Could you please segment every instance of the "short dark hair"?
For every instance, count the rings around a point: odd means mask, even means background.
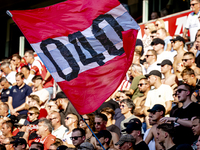
[[[37,75],[32,78],[32,82],[36,81],[34,80],[39,80],[43,81],[43,78],[39,75]]]
[[[10,120],[7,121],[2,124],[6,124],[7,128],[11,127],[9,128],[11,128],[11,133],[13,131],[14,127],[14,125],[12,121]]]
[[[21,69],[25,68],[30,71],[30,67],[28,65],[24,65]]]
[[[18,72],[18,74],[17,72],[15,76],[17,76],[15,77],[20,76],[22,80],[23,78],[24,80],[24,74],[20,72]]]
[[[182,55],[184,56],[189,55],[193,57],[194,59],[195,57],[195,56],[193,52],[186,52]]]
[[[81,136],[85,136],[86,135],[85,130],[84,130],[81,128],[76,128],[71,131],[74,132],[79,131],[81,134]]]
[[[1,77],[0,82],[1,83],[3,81],[7,82],[9,81],[5,78],[7,77]]]
[[[103,112],[107,114],[111,114],[111,118],[112,120],[115,114],[115,112],[112,108],[108,107],[106,107],[102,109],[101,110],[100,112],[102,113]]]
[[[194,70],[190,68],[188,68],[184,69],[181,73],[182,78],[184,75],[194,75],[195,77],[195,73]]]
[[[13,53],[12,58],[15,57],[16,57],[16,58],[21,60],[21,56],[18,54],[14,54]]]
[[[108,120],[107,116],[104,114],[100,113],[96,115],[95,116],[95,117],[99,118],[103,119],[102,120],[107,122]]]
[[[128,107],[128,108],[132,108],[131,111],[132,114],[135,108],[135,103],[134,105],[133,100],[129,99],[124,99],[120,101],[120,105],[121,103],[125,103]]]
[[[172,124],[166,123],[164,123],[157,126],[158,129],[161,129],[166,132],[171,136],[169,137],[173,137],[174,135],[174,125]]]
[[[36,144],[38,149],[39,150],[44,150],[44,145],[42,143],[38,142],[32,142],[31,145]]]

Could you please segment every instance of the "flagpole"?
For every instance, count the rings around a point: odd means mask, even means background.
[[[82,116],[83,115],[80,115],[82,120],[83,120],[92,133],[93,135],[99,143],[103,149],[104,150],[105,150],[105,149],[102,144],[96,136],[95,134],[90,127],[86,122]]]

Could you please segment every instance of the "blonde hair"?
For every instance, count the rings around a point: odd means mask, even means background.
[[[154,24],[155,23],[146,23],[145,26],[147,26],[149,29],[151,33],[152,31],[156,30],[156,28]]]
[[[165,25],[164,20],[160,19],[158,19],[154,22],[157,23],[155,22],[160,22],[160,27],[159,25],[158,29],[163,28],[165,28]]]

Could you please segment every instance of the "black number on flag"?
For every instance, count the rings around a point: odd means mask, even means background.
[[[112,55],[119,55],[119,56],[123,54],[124,52],[124,51],[123,47],[118,50],[115,46],[109,39],[101,28],[99,28],[99,24],[103,21],[106,20],[112,27],[118,35],[122,41],[122,33],[120,32],[124,31],[123,29],[118,23],[112,15],[108,14],[103,14],[105,15],[101,15],[96,18],[93,22],[92,27],[93,28],[92,31],[94,35],[100,42],[105,48],[111,56]]]
[[[97,62],[99,66],[100,65],[101,66],[105,64],[103,61],[105,58],[105,57],[102,53],[98,54],[97,53],[92,47],[87,40],[83,34],[79,31],[78,32],[71,34],[68,35],[69,41],[69,42],[73,44],[79,56],[80,60],[83,64],[83,65],[87,65],[93,62]],[[85,50],[86,50],[91,54],[92,58],[86,58],[86,57],[82,50],[81,50],[80,46],[78,46],[76,38],[77,38]]]
[[[77,77],[79,72],[80,68],[78,64],[71,53],[65,45],[58,40],[51,39],[47,39],[47,40],[41,42],[40,47],[44,54],[48,57],[55,67],[59,76],[65,80],[69,81]],[[48,50],[47,47],[48,44],[51,44],[54,43],[64,58],[68,63],[72,70],[72,72],[66,75],[64,74],[59,66],[55,61]]]

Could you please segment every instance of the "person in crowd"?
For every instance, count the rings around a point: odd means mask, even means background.
[[[15,81],[16,82],[15,78],[16,72],[11,70],[10,67],[10,63],[6,62],[2,62],[4,63],[1,63],[1,70],[5,75],[6,78],[10,84],[14,85]]]
[[[160,10],[160,17],[163,17],[168,15],[169,14],[167,9],[165,8],[164,8]]]
[[[18,116],[18,118],[24,117],[25,119],[27,116],[27,110],[25,110],[26,99],[28,95],[29,96],[32,91],[31,87],[27,85],[23,82],[24,76],[21,72],[18,72],[16,75],[16,85],[11,88],[9,97],[8,98],[8,103],[10,111],[12,115]]]
[[[131,99],[131,97],[134,97],[131,91],[132,91],[132,89],[130,90],[126,90],[118,91],[119,93],[119,102],[124,99],[128,99],[127,98]],[[137,92],[135,93],[134,91],[135,95]]]
[[[190,3],[191,8],[193,12],[190,13],[187,19],[187,20],[183,33],[183,38],[186,40],[188,40],[187,35],[189,29],[190,32],[190,40],[191,42],[195,41],[195,37],[196,33],[199,28],[199,23],[198,16],[200,15],[198,15],[200,8],[200,1],[198,0],[191,0]]]
[[[145,115],[144,110],[145,106],[144,106],[146,99],[148,91],[149,93],[150,88],[150,84],[148,80],[149,79],[144,78],[140,80],[138,85],[140,92],[144,94],[144,96],[138,97],[133,101],[135,105],[134,115],[138,118],[139,118],[141,122],[145,122],[148,123],[147,117]]]
[[[179,87],[174,88],[173,92],[173,96],[174,100],[172,104],[172,108],[170,112],[170,116],[174,116],[173,115],[176,111],[178,108],[182,107],[182,103],[180,102],[179,102],[177,93],[177,89]]]
[[[47,118],[42,118],[41,120],[40,118],[38,125],[38,129],[37,134],[41,137],[37,139],[36,138],[35,142],[42,142],[40,143],[44,144],[44,150],[45,150],[49,149],[50,145],[55,142],[56,137],[55,136],[51,134],[52,130],[52,128],[53,128],[51,123],[50,120],[46,119]]]
[[[48,100],[50,101],[46,104],[45,108],[48,114],[51,114],[51,112],[55,111],[59,112],[60,111],[56,102],[57,101],[55,101],[51,99],[52,100]]]
[[[26,150],[27,146],[27,143],[25,139],[23,138],[19,138],[15,139],[15,140],[10,142],[10,144],[13,144],[14,148],[14,150]]]
[[[39,142],[32,142],[31,146],[30,146],[29,150],[44,150],[44,144],[43,144]]]
[[[21,72],[22,67],[25,65],[21,60],[22,60],[21,56],[18,54],[13,54],[12,57],[11,61],[12,60],[14,65],[15,66],[11,68],[14,70],[12,71]]]
[[[120,127],[121,131],[125,129],[124,123],[126,123],[130,121],[132,119],[137,117],[133,114],[135,107],[135,106],[132,100],[130,99],[122,99],[124,100],[120,101],[120,106],[121,112],[124,116],[125,118],[121,123]],[[122,132],[123,135],[125,132]]]
[[[80,147],[81,150],[84,149],[95,150],[93,145],[92,144],[88,142],[85,142],[81,144]]]
[[[200,105],[191,101],[192,87],[187,84],[183,84],[179,86],[178,85],[177,91],[179,102],[183,103],[183,106],[176,111],[173,115],[173,116],[161,118],[161,122],[174,122],[178,124],[175,128],[176,135],[175,133],[174,137],[174,142],[177,144],[189,144],[191,145],[195,140],[195,138],[193,134],[191,129],[192,125],[192,121],[191,120],[194,116],[198,116],[200,115],[199,110]]]
[[[196,39],[193,46],[190,50],[190,51],[194,53],[196,57],[195,60],[195,62],[198,68],[199,67],[200,69],[200,54],[199,56],[200,50],[200,28],[197,33],[198,35],[196,38]]]
[[[81,128],[76,128],[72,130],[72,136],[69,138],[71,139],[74,146],[75,146],[78,150],[80,146],[85,140],[85,130],[84,130]]]
[[[15,140],[11,137],[8,137],[6,138],[2,141],[3,146],[4,144],[6,148],[6,150],[14,150],[14,148],[13,144],[11,144],[9,143]]]
[[[157,70],[160,71],[160,66],[157,65],[157,55],[156,51],[152,49],[153,50],[148,50],[145,56],[146,57],[146,61],[148,64],[148,68],[146,69],[146,73],[144,73],[144,75],[149,73],[153,70]]]
[[[161,82],[161,72],[157,71],[158,70],[153,70],[147,75],[146,76],[148,79],[150,83],[150,86],[154,86],[156,88],[148,92],[146,100],[144,106],[145,104],[145,109],[144,111],[146,116],[148,116],[147,110],[151,108],[156,104],[162,104],[165,108],[166,109],[165,113],[168,114],[169,114],[170,111],[172,106],[173,96],[172,98],[173,92],[173,91],[169,85],[163,84]]]
[[[115,116],[115,111],[112,109],[108,107],[106,107],[102,109],[101,112],[101,113],[106,115],[108,119],[106,127],[107,130],[111,132],[115,132],[119,137],[121,136],[121,132],[119,128],[115,125],[114,114]]]
[[[67,128],[62,125],[61,124],[61,117],[59,112],[54,111],[54,112],[51,113],[49,119],[51,122],[53,127],[52,134],[53,135],[57,138],[61,139],[62,140],[64,136],[65,132],[67,132]]]
[[[162,79],[162,83],[168,85],[173,89],[178,86],[178,83],[179,85],[178,79],[176,75],[172,73],[172,62],[170,60],[166,59],[164,60],[159,64],[157,65],[161,65],[161,72],[164,76],[164,79]]]
[[[0,104],[0,116],[4,118],[9,118],[10,116],[9,111],[9,107],[7,103],[3,102],[1,103]]]
[[[79,123],[80,128],[84,129],[86,134],[86,136],[85,134],[86,140],[84,141],[89,142],[90,142],[92,135],[93,137],[92,133],[88,127],[85,123],[86,122],[92,130],[93,131],[95,131],[94,119],[95,115],[91,113],[92,114],[86,114],[82,116],[83,118],[83,119],[81,119]],[[84,119],[86,121],[84,122],[83,120]]]
[[[172,62],[174,61],[173,57],[174,57],[170,51],[164,51],[164,48],[165,44],[164,40],[163,40],[159,38],[155,38],[155,40],[154,38],[151,44],[154,50],[156,51],[157,55],[157,63],[161,63],[163,60],[168,59]]]
[[[160,119],[164,117],[165,115],[165,108],[164,106],[159,104],[156,104],[152,107],[153,108],[148,110],[149,114],[149,124],[153,126],[152,127],[148,129],[145,133],[143,138],[148,145],[149,149],[150,150],[154,150],[156,149],[163,150],[163,148],[159,143],[156,137],[157,137],[157,127],[160,123]]]
[[[125,135],[124,134],[116,144],[115,142],[115,145],[119,145],[119,149],[124,150],[134,150],[135,140],[133,136],[129,134]]]
[[[183,63],[184,67],[193,69],[195,72],[196,77],[199,78],[200,78],[200,68],[197,67],[195,63],[195,58],[194,53],[190,52],[185,52],[187,53],[184,53],[182,61],[183,61]]]
[[[177,145],[176,144],[175,145],[173,141],[174,129],[174,125],[172,125],[174,124],[164,123],[157,126],[157,135],[156,139],[157,138],[159,143],[163,146],[164,146],[166,150],[176,150]]]
[[[174,56],[173,69],[174,73],[175,73],[179,80],[181,80],[181,75],[180,75],[182,71],[183,67],[183,61],[182,63],[183,56],[186,51],[184,48],[185,44],[185,39],[183,37],[179,36],[175,36],[174,38],[170,40],[172,43],[173,50],[174,50],[178,53]]]
[[[192,86],[194,91],[190,91],[193,92],[191,98],[192,101],[196,102],[200,100],[199,97],[199,93],[200,85],[199,80],[195,75],[195,73],[193,69],[190,68],[184,69],[181,74],[183,81],[183,83],[185,83],[191,86]]]
[[[192,129],[193,133],[195,136],[199,136],[200,134],[200,116],[195,116],[197,117],[192,118]],[[197,140],[194,142],[193,143],[192,145],[193,149],[197,149],[196,144],[198,141]]]
[[[1,85],[3,89],[2,88],[1,95],[1,101],[4,102],[8,102],[8,98],[10,93],[10,89],[13,87],[11,85],[5,77],[1,77],[0,82]]]
[[[12,134],[14,126],[12,122],[10,121],[7,121],[3,122],[1,131],[2,131],[3,136],[6,137],[12,137],[13,135]]]
[[[37,107],[39,110],[39,114],[38,119],[40,119],[44,117],[44,119],[47,115],[47,110],[45,108],[41,108],[40,105],[40,100],[39,96],[35,95],[29,95],[26,102],[28,106],[25,106],[29,108],[32,107]]]
[[[33,86],[32,78],[36,75],[30,74],[30,70],[29,66],[26,65],[22,67],[21,70],[21,71],[24,75],[24,83],[30,86]]]
[[[57,104],[59,109],[60,109],[61,119],[62,126],[63,125],[65,125],[65,120],[66,116],[70,113],[74,113],[75,114],[80,118],[79,114],[78,113],[75,109],[74,107],[68,99],[64,93],[65,92],[60,91],[62,92],[59,92],[57,93],[55,99],[53,100],[55,100]]]
[[[142,124],[140,120],[136,118],[133,119],[132,119],[127,123],[125,124],[126,128],[127,129],[123,129],[127,132],[126,133],[131,135],[135,138],[136,142],[135,140],[134,150],[149,150],[148,146],[147,145],[143,140],[142,135]]]
[[[154,11],[151,13],[151,20],[153,20],[159,18],[159,16],[158,12]]]
[[[131,76],[135,77],[134,78],[131,85],[130,90],[129,90],[133,96],[132,95],[132,99],[133,101],[136,97],[141,96],[142,96],[140,92],[139,93],[139,89],[137,85],[138,85],[140,79],[145,77],[143,74],[142,68],[141,65],[137,64],[133,64],[131,68]]]
[[[96,135],[99,140],[98,142],[98,140],[96,140],[97,145],[100,146],[101,146],[99,142],[99,141],[101,142],[101,143],[106,150],[117,150],[115,148],[111,147],[110,148],[110,144],[112,137],[111,133],[107,130],[103,130],[99,131]]]
[[[65,125],[66,125],[68,129],[67,133],[66,131],[65,133],[62,140],[63,140],[64,144],[69,147],[74,147],[74,146],[70,137],[72,136],[72,130],[78,127],[79,120],[77,115],[75,114],[70,113],[66,116],[65,121]]]
[[[35,59],[34,56],[34,54],[32,50],[29,50],[25,52],[24,57],[29,66],[31,70],[30,69],[30,74],[35,75],[41,75],[43,80],[43,86],[44,84],[43,88],[45,88],[49,93],[50,97],[50,99],[53,93],[53,83],[54,81],[51,75],[47,70],[46,68],[39,59]]]
[[[142,39],[142,40],[144,47],[144,55],[145,55],[150,46],[150,45],[152,41],[150,37],[151,31],[156,30],[155,25],[152,23],[147,23],[143,26],[145,26],[144,31],[145,34],[144,35]]]
[[[31,94],[39,96],[40,100],[40,106],[45,106],[50,97],[49,94],[49,92],[44,88],[43,87],[43,80],[41,76],[39,75],[37,75],[32,78],[33,85],[33,89],[34,89],[32,93]]]
[[[172,46],[170,41],[172,38],[172,37],[167,35],[167,32],[165,28],[161,28],[157,30],[157,38],[159,38],[163,40],[164,40],[165,45],[164,46],[164,51],[171,51]]]
[[[106,115],[99,113],[101,114],[95,115],[95,119],[94,124],[95,122],[95,128],[97,132],[101,131],[102,130],[106,130],[106,126],[107,122],[108,119],[107,119]],[[113,144],[117,142],[119,139],[118,135],[114,132],[112,132],[108,131],[111,133],[112,137],[112,139],[110,143],[110,147],[113,147]],[[95,147],[97,148],[98,146],[96,142],[96,140],[93,136],[91,139],[91,142],[94,146]],[[118,148],[118,146],[115,146],[115,148]]]
[[[135,51],[134,51],[134,57],[133,57],[133,61],[132,64],[137,64],[137,65],[141,65],[143,74],[146,73],[145,67],[141,64],[141,60],[142,58],[141,58],[141,53],[140,50],[137,49],[135,49]],[[143,59],[145,58],[145,55],[143,55],[144,58]],[[130,70],[132,70],[130,69]],[[131,73],[131,71],[130,72]],[[130,68],[131,68],[131,67]]]
[[[59,146],[63,145],[63,144],[62,140],[61,140],[57,138],[56,139],[54,143],[50,145],[49,150],[56,150]]]
[[[39,114],[40,116],[40,111],[37,107],[33,106],[28,109],[28,114],[27,112],[29,120],[31,124],[36,125],[37,125],[39,120],[38,121]]]
[[[157,30],[161,28],[165,28],[165,25],[164,20],[160,19],[157,19],[155,22],[156,31]]]

